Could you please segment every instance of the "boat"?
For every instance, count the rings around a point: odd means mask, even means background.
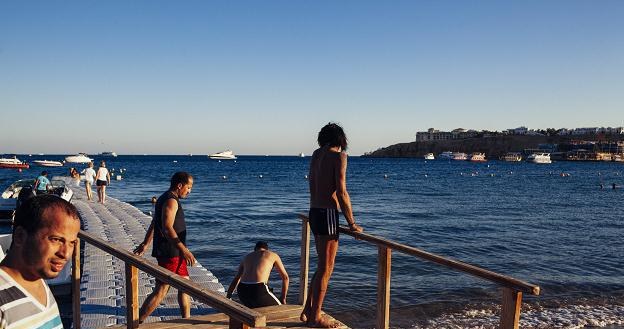
[[[454,152],[453,155],[452,160],[461,161],[466,161],[468,158],[467,154],[462,152]]]
[[[502,161],[511,162],[518,162],[522,161],[522,157],[521,153],[515,152],[508,152],[503,156],[501,158]]]
[[[32,162],[36,165],[44,167],[58,167],[63,166],[63,163],[59,161],[47,160],[35,160]]]
[[[233,160],[237,159],[237,158],[231,150],[226,150],[226,151],[210,154],[209,157],[210,159],[227,160]]]
[[[28,169],[29,165],[26,163],[21,161],[14,156],[13,158],[0,158],[0,168],[17,169]]]
[[[442,152],[444,153],[439,154],[438,158],[440,159],[449,160],[453,159],[453,152],[448,151]]]
[[[115,152],[109,151],[104,152],[100,153],[100,156],[105,157],[117,157],[117,154]]]
[[[301,158],[305,157],[305,154],[304,153],[300,153],[299,156],[299,157],[303,157]]]
[[[78,153],[78,154],[66,157],[65,160],[68,163],[83,163],[83,164],[92,162],[94,160],[90,158],[84,153]]]
[[[529,162],[531,162],[541,164],[550,164],[551,162],[550,153],[534,153],[530,155],[525,159]]]
[[[425,160],[435,160],[435,156],[434,153],[427,153],[424,157]]]
[[[17,205],[18,198],[23,189],[27,189],[33,194],[35,179],[22,179],[13,183],[3,191],[0,200],[0,219],[4,219],[5,221],[8,219],[12,221],[12,217]],[[70,188],[66,186],[65,181],[61,179],[53,178],[50,182],[50,188],[49,193],[56,195],[67,201],[71,201],[74,193]],[[29,193],[26,190],[25,193]]]
[[[485,162],[487,161],[485,155],[485,153],[479,152],[475,152],[470,155],[469,160],[472,162]]]

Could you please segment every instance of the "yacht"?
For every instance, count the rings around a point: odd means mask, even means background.
[[[441,159],[445,160],[449,160],[453,159],[453,152],[447,151],[440,154],[439,154],[438,158]]]
[[[210,159],[227,160],[233,160],[237,159],[237,158],[231,150],[226,150],[226,151],[210,154],[209,157]]]
[[[503,156],[502,155],[501,160],[508,162],[518,162],[522,161],[522,156],[520,153],[516,152],[508,152]]]
[[[527,161],[535,163],[544,164],[550,164],[551,162],[550,153],[533,153],[527,157]]]
[[[28,169],[29,167],[30,166],[26,163],[21,161],[15,156],[12,158],[0,158],[0,168],[19,169]]]
[[[93,161],[94,160],[90,158],[84,153],[79,153],[76,155],[68,156],[64,159],[68,163],[89,163]]]
[[[485,153],[479,152],[475,152],[470,155],[469,160],[472,162],[483,162],[487,161],[485,155]]]
[[[105,157],[117,157],[117,154],[115,152],[109,151],[105,151],[107,152],[102,152],[100,155],[100,156]]]
[[[435,156],[434,153],[427,153],[424,157],[425,160],[435,160]]]
[[[35,160],[32,162],[36,165],[44,167],[58,167],[63,166],[63,163],[59,161],[45,160]]]
[[[299,156],[299,157],[303,157],[301,158],[305,157],[305,154],[304,153],[300,153]]]
[[[466,153],[460,152],[454,152],[453,155],[452,160],[464,161],[468,160],[468,157]]]

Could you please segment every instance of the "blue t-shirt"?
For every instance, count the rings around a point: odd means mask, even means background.
[[[42,175],[37,178],[37,179],[39,182],[37,186],[37,190],[42,191],[46,191],[47,189],[47,185],[51,184],[50,183],[50,181],[44,176]]]

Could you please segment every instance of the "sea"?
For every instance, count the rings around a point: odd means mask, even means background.
[[[370,158],[351,156],[348,163],[347,184],[356,220],[368,233],[520,279],[541,286],[541,296],[524,295],[520,328],[624,328],[624,163],[606,162],[556,162],[551,164],[511,163],[492,161],[482,163],[404,158]],[[296,215],[307,212],[309,205],[308,183],[309,157],[281,156],[240,156],[236,161],[212,160],[205,155],[183,156],[122,155],[105,159],[109,168],[114,170],[112,183],[107,190],[110,196],[129,203],[146,212],[151,211],[150,197],[158,196],[167,189],[171,175],[177,171],[189,171],[195,178],[192,193],[182,202],[187,219],[189,248],[203,265],[210,269],[227,288],[243,256],[252,250],[256,240],[266,240],[272,250],[280,254],[291,279],[288,301],[295,304],[299,288],[299,274],[301,222]],[[392,258],[391,301],[391,328],[496,328],[499,322],[501,291],[495,284],[395,251]],[[326,299],[325,310],[354,328],[373,328],[375,323],[377,266],[377,246],[343,235]],[[7,186],[17,179],[35,178],[43,168],[33,167],[21,171],[0,169],[0,186]],[[20,159],[30,162],[35,159],[62,160],[63,156],[36,156],[20,155]],[[68,175],[67,166],[47,169],[52,175]],[[278,291],[282,283],[275,272],[269,284]],[[312,251],[312,274],[316,259]]]

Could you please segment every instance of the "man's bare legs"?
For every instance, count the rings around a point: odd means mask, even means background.
[[[181,292],[183,291],[178,290],[178,301],[182,318],[189,318],[190,316],[190,297],[188,294]],[[187,277],[183,277],[188,280],[191,278]]]
[[[88,199],[90,202],[92,199],[92,191],[91,184],[87,181],[85,181],[85,186]]]
[[[146,299],[140,309],[139,316],[139,321],[140,323],[144,322],[147,317],[157,308],[160,303],[165,297],[168,291],[170,286],[157,280],[156,285],[154,289],[150,295]]]
[[[318,258],[317,269],[312,278],[305,306],[300,318],[302,321],[306,321],[308,326],[328,328],[336,327],[337,323],[330,322],[321,316],[321,311],[328,285],[329,280],[333,271],[338,247],[338,240],[325,236],[315,236],[315,242]]]

